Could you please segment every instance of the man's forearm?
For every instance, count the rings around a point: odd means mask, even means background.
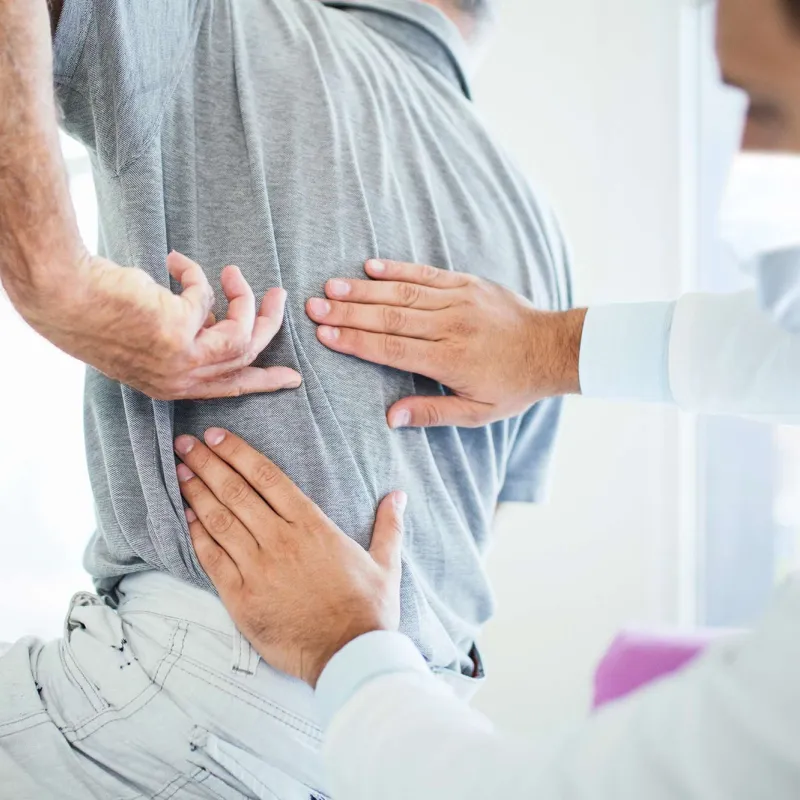
[[[51,38],[51,20],[57,19],[57,9],[51,7],[52,17],[44,0],[5,0],[0,6],[0,91],[3,107],[0,117],[0,280],[18,310],[26,316],[39,314],[51,294],[75,283],[76,271],[87,259],[78,231],[59,143],[53,85]]]

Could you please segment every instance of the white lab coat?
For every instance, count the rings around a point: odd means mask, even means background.
[[[632,304],[591,308],[586,318],[580,360],[582,394],[589,397],[674,403],[690,412],[758,417],[777,422],[800,424],[800,337],[780,329],[760,307],[754,291],[731,294],[688,294],[675,303]]]
[[[601,711],[567,737],[542,748],[495,732],[485,718],[468,708],[419,664],[411,670],[406,657],[391,668],[393,655],[382,644],[361,641],[357,665],[345,648],[321,689],[329,695],[321,700],[333,717],[326,734],[325,756],[335,800],[486,800],[795,800],[800,797],[800,582],[789,583],[756,633],[719,644],[686,671]],[[582,392],[587,396],[674,402],[688,411],[743,415],[787,423],[800,422],[800,339],[781,330],[760,309],[753,292],[728,295],[688,295],[676,303],[611,306],[592,309],[587,316],[581,359]]]
[[[325,759],[334,800],[665,800],[796,800],[800,795],[800,584],[793,582],[785,587],[766,619],[753,634],[720,643],[686,671],[605,708],[568,735],[541,747],[494,732],[487,721],[450,694],[448,687],[423,668],[386,674],[364,683],[336,713],[327,731]]]

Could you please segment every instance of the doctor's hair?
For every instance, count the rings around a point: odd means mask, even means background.
[[[477,17],[482,17],[487,16],[492,4],[492,0],[452,0],[453,4],[462,11]]]
[[[793,22],[800,28],[800,0],[784,0],[784,4],[786,7],[788,12],[791,17]]]

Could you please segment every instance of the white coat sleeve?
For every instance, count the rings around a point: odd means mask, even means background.
[[[734,294],[688,294],[675,303],[650,303],[591,307],[585,322],[580,358],[580,376],[583,395],[593,397],[674,403],[689,412],[746,416],[793,424],[800,423],[800,338],[779,328],[760,307],[753,291]]]
[[[523,800],[748,800],[796,800],[800,779],[800,585],[789,584],[759,629],[753,634],[721,643],[688,670],[603,710],[567,736],[541,747],[495,733],[485,719],[455,698],[441,682],[424,669],[399,660],[397,672],[386,672],[390,660],[376,648],[380,674],[375,674],[366,642],[350,661],[345,648],[338,670],[318,691],[341,704],[326,707],[333,714],[328,723],[324,753],[333,796],[339,800],[483,800],[487,798]]]

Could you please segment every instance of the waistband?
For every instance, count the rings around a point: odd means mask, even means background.
[[[236,672],[251,674],[255,671],[259,658],[256,652],[241,634],[219,598],[198,588],[185,583],[165,573],[150,571],[125,576],[114,592],[119,614],[145,612],[180,619],[215,631],[233,638],[233,667]],[[465,702],[470,702],[484,683],[482,667],[477,666],[476,671],[479,677],[471,678],[449,670],[433,670],[434,674],[451,688],[458,698]],[[479,666],[479,658],[476,650],[473,657]]]
[[[215,595],[181,581],[165,573],[154,571],[150,571],[128,575],[116,587],[114,595],[119,613],[136,612],[147,612],[179,619],[208,628],[227,635],[234,635],[237,631],[235,624],[219,598]]]

